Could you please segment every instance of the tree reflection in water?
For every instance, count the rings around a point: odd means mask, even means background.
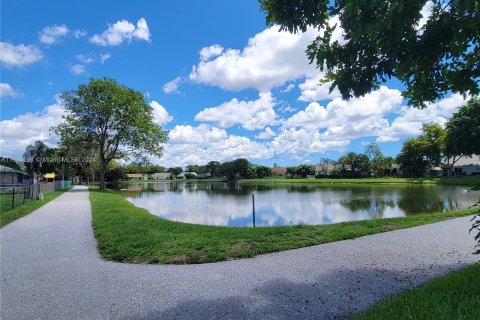
[[[322,224],[356,220],[395,217],[421,213],[428,213],[462,209],[474,204],[479,194],[465,191],[463,187],[430,185],[344,185],[334,186],[330,185],[296,184],[245,184],[221,182],[178,182],[139,183],[117,186],[128,190],[121,192],[127,199],[136,205],[144,208],[153,214],[172,220],[193,223],[233,226],[251,226],[251,215],[252,211],[251,194],[255,194],[257,225],[265,225]]]

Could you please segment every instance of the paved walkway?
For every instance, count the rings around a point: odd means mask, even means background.
[[[143,265],[123,264],[103,261],[98,254],[91,226],[91,213],[87,189],[77,187],[31,214],[1,229],[0,256],[1,260],[0,319],[325,319],[338,318],[366,308],[383,298],[479,260],[471,252],[474,244],[473,237],[468,234],[469,217],[424,226],[273,254],[263,255],[255,258],[201,265]]]

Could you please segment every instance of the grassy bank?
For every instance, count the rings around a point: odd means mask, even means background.
[[[285,178],[281,177],[277,178],[253,179],[246,179],[238,180],[239,183],[285,183],[296,183],[319,184],[429,184],[452,185],[457,185],[472,186],[476,183],[480,182],[480,176],[466,176],[464,177],[449,177],[427,178],[398,178],[394,177],[376,178],[297,178]]]
[[[157,217],[140,208],[136,207],[114,191],[101,191],[97,189],[90,189],[90,197],[93,213],[93,227],[101,255],[108,260],[137,263],[202,263],[249,257],[262,254],[347,239],[388,231],[416,226],[471,214],[475,210],[470,210],[387,219],[351,222],[330,225],[266,227],[247,228],[221,227],[189,224],[170,221]]]
[[[478,319],[479,315],[478,312],[480,304],[480,288],[479,284],[480,274],[480,265],[478,263],[459,271],[453,272],[443,277],[431,281],[421,287],[407,291],[384,301],[363,313],[352,318],[357,320],[386,319],[446,319]]]
[[[35,200],[26,202],[25,204],[8,211],[2,212],[0,214],[0,227],[2,227],[17,219],[18,219],[34,211],[47,203],[51,201],[70,189],[71,188],[64,188],[64,189],[47,193],[44,194],[43,200]]]

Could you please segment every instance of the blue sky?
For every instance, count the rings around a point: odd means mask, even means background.
[[[61,91],[74,89],[92,77],[113,77],[121,83],[145,93],[147,102],[152,106],[156,121],[170,132],[164,158],[151,160],[168,166],[206,163],[211,160],[224,161],[244,156],[256,163],[270,165],[276,163],[287,165],[303,162],[316,163],[322,157],[336,158],[349,151],[361,152],[366,142],[378,142],[385,154],[394,155],[400,150],[402,141],[419,133],[422,123],[435,122],[443,124],[464,101],[459,95],[453,95],[431,105],[425,111],[407,107],[400,94],[401,85],[395,80],[362,98],[345,101],[335,92],[328,94],[328,86],[317,86],[321,75],[307,60],[303,50],[317,33],[316,29],[297,35],[279,32],[277,27],[268,28],[256,0],[231,1],[11,1],[1,2],[1,155],[19,157],[29,143],[39,139],[54,147],[57,139],[49,133],[48,128],[60,122],[63,114],[62,103],[56,97]],[[340,28],[335,39],[343,40]]]

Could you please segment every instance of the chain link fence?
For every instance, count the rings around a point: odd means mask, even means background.
[[[62,181],[58,181],[34,184],[24,185],[0,186],[0,212],[3,212],[11,210],[28,202],[33,200],[37,200],[43,198],[43,194],[51,192],[65,188],[70,186],[70,181]]]

